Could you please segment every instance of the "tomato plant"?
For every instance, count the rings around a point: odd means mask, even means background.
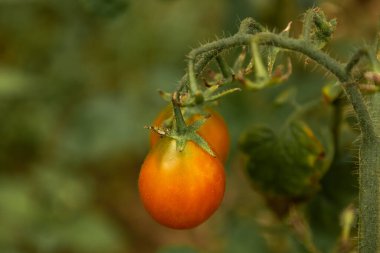
[[[197,132],[210,146],[212,150],[216,153],[217,157],[223,162],[227,160],[230,144],[230,139],[228,129],[226,124],[222,116],[214,110],[208,108],[205,112],[209,114],[209,118],[207,120],[200,128]],[[173,116],[173,110],[171,106],[168,106],[160,112],[154,121],[152,126],[162,127],[166,120],[167,120]],[[150,146],[153,147],[157,142],[161,138],[159,134],[153,131],[152,131],[150,135]],[[203,116],[199,113],[195,113],[189,117],[186,123],[190,124],[199,119]]]
[[[139,177],[138,185],[141,198],[146,209],[153,218],[161,224],[171,228],[182,229],[186,229],[195,227],[199,225],[209,218],[219,206],[223,198],[225,187],[225,178],[224,169],[219,159],[211,156],[199,146],[189,140],[182,151],[177,150],[175,140],[164,136],[151,150],[147,156],[142,166]]]
[[[359,157],[359,217],[358,240],[359,252],[379,253],[380,226],[373,222],[380,212],[378,201],[379,178],[372,176],[380,167],[378,155],[380,151],[379,133],[373,118],[379,116],[380,92],[380,35],[373,45],[358,50],[345,65],[330,56],[322,50],[331,39],[337,24],[336,19],[328,19],[320,8],[312,8],[305,13],[302,34],[295,38],[290,37],[291,22],[281,33],[271,32],[252,18],[247,18],[242,21],[238,32],[232,36],[216,40],[191,50],[187,56],[187,72],[180,81],[177,89],[172,93],[159,91],[164,100],[172,102],[173,107],[166,108],[156,119],[151,129],[158,133],[151,133],[151,149],[141,169],[139,184],[141,197],[148,212],[161,224],[174,228],[191,228],[197,226],[209,217],[219,205],[223,195],[225,182],[221,161],[225,161],[229,143],[228,132],[221,117],[207,107],[226,95],[244,89],[256,92],[286,81],[292,72],[291,59],[286,65],[274,63],[279,52],[297,52],[314,61],[332,74],[335,79],[331,85],[327,84],[322,90],[323,97],[301,104],[291,91],[286,90],[273,101],[276,106],[287,105],[295,110],[285,118],[278,127],[255,126],[241,139],[240,147],[247,156],[246,169],[254,187],[264,196],[268,205],[280,218],[288,220],[290,228],[308,252],[320,252],[314,244],[306,216],[302,215],[301,203],[305,203],[315,198],[323,183],[324,176],[342,160],[341,145],[341,128],[345,102],[341,95],[346,94],[347,100],[353,107],[361,133]],[[348,242],[353,230],[353,208],[347,208],[348,215],[343,222],[343,230],[340,247],[350,249],[355,247],[355,243]],[[242,45],[242,50],[231,66],[223,53]],[[365,104],[364,95],[371,101],[370,107]],[[211,115],[210,120],[203,117],[207,113]],[[366,59],[366,64],[357,64]],[[242,88],[235,87],[239,84]]]

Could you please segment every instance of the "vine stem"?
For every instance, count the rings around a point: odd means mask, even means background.
[[[194,66],[194,70],[195,76],[196,78],[203,73],[203,71],[211,60],[218,55],[219,52],[223,50],[211,50],[201,55],[198,60],[195,64]],[[178,87],[177,91],[183,91],[189,84],[189,75],[187,72],[181,79],[179,83],[179,87]]]
[[[219,55],[215,57],[217,58],[216,59],[219,67],[224,78],[226,78],[226,79],[230,77],[230,70],[228,68],[227,64],[223,58]]]
[[[339,80],[348,99],[352,105],[358,120],[361,133],[361,139],[359,169],[359,253],[380,253],[380,221],[379,217],[380,207],[379,193],[380,185],[379,174],[380,176],[380,141],[375,131],[373,122],[371,116],[376,115],[380,115],[378,106],[376,109],[377,114],[370,113],[358,88],[358,84],[352,77],[350,72],[361,56],[366,53],[360,52],[345,66],[334,59],[327,54],[320,50],[315,48],[311,43],[304,40],[295,39],[282,36],[268,32],[261,32],[254,34],[245,34],[240,32],[232,36],[218,40],[204,45],[191,51],[188,56],[189,60],[188,62],[190,73],[190,88],[196,86],[196,77],[200,75],[204,68],[216,55],[224,50],[253,43],[261,45],[273,46],[301,53],[313,60],[333,74]],[[182,79],[180,89],[188,83],[189,77],[187,75]],[[197,63],[194,62],[199,58]]]

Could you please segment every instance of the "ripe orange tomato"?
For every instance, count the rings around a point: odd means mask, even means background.
[[[211,115],[207,120],[200,128],[197,132],[208,143],[210,147],[215,153],[218,158],[223,162],[225,162],[227,158],[229,150],[230,142],[229,134],[227,126],[224,120],[221,115],[212,109],[209,108],[205,110]],[[172,117],[173,113],[173,109],[170,105],[161,111],[153,123],[153,126],[162,127],[163,122],[168,118]],[[157,142],[160,138],[160,135],[153,131],[152,131],[150,135],[150,146],[153,147]],[[196,114],[186,120],[186,124],[190,124],[202,117],[200,114]]]
[[[163,137],[151,150],[148,154],[142,166],[139,177],[138,185],[141,198],[145,208],[154,219],[161,224],[168,227],[178,229],[187,229],[195,227],[207,220],[215,211],[219,206],[223,198],[225,187],[225,175],[223,166],[219,159],[211,156],[199,146],[192,142],[188,141],[183,151],[179,152],[176,148],[176,141],[167,137]]]

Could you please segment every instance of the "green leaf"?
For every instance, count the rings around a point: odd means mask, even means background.
[[[276,135],[271,128],[264,126],[256,126],[252,128],[244,134],[240,141],[240,147],[248,156],[246,167],[249,176],[254,186],[266,195],[271,197],[278,196],[289,198],[296,198],[308,196],[316,191],[319,187],[319,180],[325,173],[331,163],[332,155],[326,148],[306,123],[300,120],[294,120],[288,124]]]

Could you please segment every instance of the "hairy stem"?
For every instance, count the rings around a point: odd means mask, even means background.
[[[254,35],[246,34],[239,34],[213,42],[206,44],[199,48],[192,50],[189,54],[189,65],[194,65],[194,59],[199,55],[209,51],[220,51],[243,45],[248,45],[253,41],[260,44],[270,45],[302,53],[335,75],[340,82],[344,84],[350,82],[355,85],[342,85],[349,99],[353,106],[359,121],[359,125],[363,133],[364,132],[371,137],[375,136],[373,125],[366,106],[354,80],[351,77],[346,71],[345,67],[327,54],[315,48],[305,41],[284,37],[268,32],[262,32]]]
[[[229,78],[230,76],[230,71],[228,66],[226,62],[221,55],[218,55],[216,58],[218,65],[224,78]]]
[[[380,133],[379,124],[375,128],[376,136],[373,138],[362,133],[363,135],[363,142],[361,147],[359,157],[360,161],[359,186],[360,184],[359,195],[360,204],[359,208],[361,219],[359,225],[359,252],[379,252],[380,247],[379,232],[379,226],[380,222],[379,209],[380,177],[380,142],[378,137]],[[369,103],[370,115],[374,118],[380,116],[380,94],[376,93],[370,96],[370,105]],[[373,224],[369,226],[368,224]]]
[[[315,14],[314,10],[310,9],[305,14],[305,16],[303,22],[303,29],[302,33],[303,37],[303,40],[308,41],[310,41],[311,30],[313,25],[313,19]]]
[[[207,52],[206,52],[200,56],[198,60],[195,64],[194,68],[195,76],[197,77],[203,73],[203,71],[212,59],[216,57],[221,50],[211,50]],[[182,78],[180,81],[178,90],[176,91],[184,91],[182,90],[189,86],[189,75],[187,72]]]
[[[183,134],[186,128],[186,124],[181,111],[179,103],[179,93],[174,93],[172,99],[173,110],[174,112],[175,124],[177,132]]]
[[[379,185],[380,159],[379,154],[380,146],[379,141],[375,139],[365,138],[362,142],[359,155],[359,210],[360,215],[359,224],[359,252],[364,253],[378,253],[380,248],[379,231],[379,205],[378,207],[379,199]]]
[[[353,69],[359,62],[363,57],[369,57],[368,51],[365,49],[359,49],[351,58],[350,60],[346,65],[345,69],[348,74],[352,74],[351,73]]]

